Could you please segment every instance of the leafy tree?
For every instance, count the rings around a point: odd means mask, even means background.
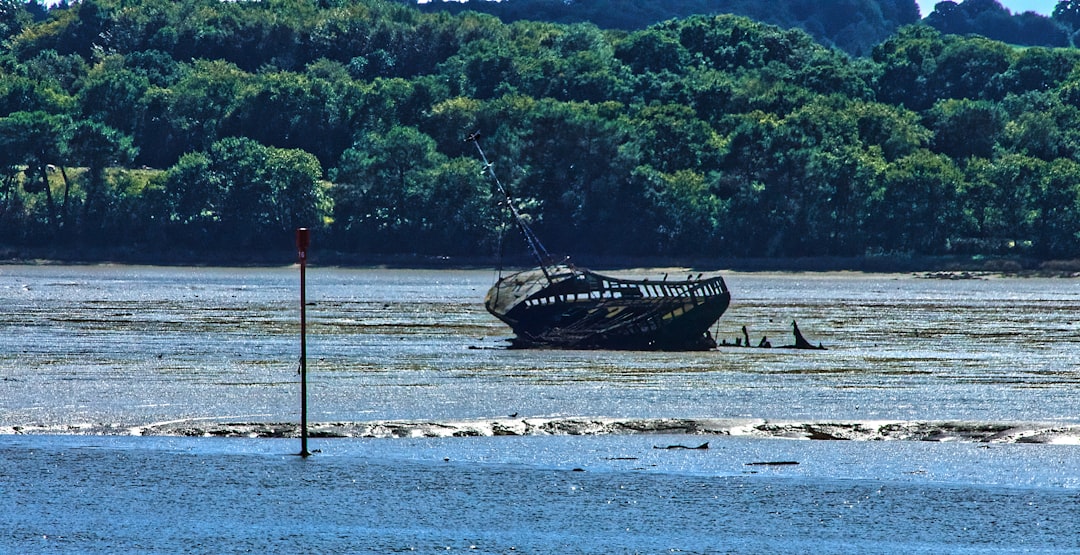
[[[1080,250],[1080,165],[1068,158],[1059,158],[1050,163],[1033,193],[1032,203],[1033,217],[1031,238],[1034,244],[1033,254],[1044,257],[1075,257]]]
[[[195,152],[183,155],[166,173],[166,210],[165,219],[170,223],[172,239],[195,246],[208,244],[217,232],[221,218],[227,186],[217,174],[213,172],[213,160],[204,152]]]
[[[1000,78],[1010,67],[1013,56],[1012,50],[1004,44],[977,37],[970,37],[960,40],[949,40],[936,59],[936,66],[931,83],[936,98],[993,99],[1000,99]]]
[[[119,56],[109,56],[93,67],[82,82],[77,95],[84,117],[94,119],[104,124],[129,134],[135,131],[138,119],[140,101],[150,86],[147,78],[124,67],[124,58]]]
[[[674,173],[681,169],[703,168],[708,169],[716,168],[723,153],[722,137],[707,123],[697,118],[696,114],[688,107],[673,105],[645,107],[631,119],[637,128],[626,148],[633,148],[637,157],[662,172]]]
[[[137,5],[123,4],[124,8],[114,13],[110,30],[111,43],[115,50],[127,56],[144,52],[154,52],[167,53],[172,52],[177,48],[178,31],[184,24],[186,17],[198,12],[200,4],[206,4],[195,0],[141,0]]]
[[[865,148],[878,147],[886,159],[891,161],[910,154],[919,148],[927,146],[932,135],[921,123],[918,114],[903,108],[880,103],[854,103],[849,110],[855,118],[860,141]]]
[[[1076,0],[1058,0],[1052,13],[1052,18],[1067,25],[1073,30],[1080,29],[1080,1]]]
[[[227,138],[213,144],[208,153],[194,153],[183,156],[169,171],[165,186],[167,199],[168,220],[175,224],[174,237],[194,246],[214,235],[227,238],[231,248],[249,248],[282,243],[297,226],[316,227],[321,225],[321,211],[325,206],[318,184],[322,169],[314,157],[302,151],[267,147],[249,139]]]
[[[1014,58],[1013,51],[1003,44],[978,37],[943,36],[928,26],[912,26],[903,29],[894,37],[878,46],[874,52],[874,60],[880,65],[881,75],[877,82],[877,100],[892,104],[900,104],[917,111],[925,110],[937,100],[946,98],[999,99],[1003,96],[1002,81]]]
[[[1080,1],[1076,0],[1060,0],[1056,4],[1051,16],[1054,21],[1058,22],[1070,32],[1069,43],[1074,46],[1076,45],[1076,34],[1080,27]]]
[[[488,130],[496,128],[494,122],[499,116],[492,116],[492,112],[489,108],[489,104],[473,98],[459,96],[438,102],[432,105],[422,129],[425,134],[434,139],[435,144],[442,146],[460,143],[469,134],[482,129]],[[466,155],[476,155],[466,150],[467,145],[458,145],[462,148],[453,154]]]
[[[1017,54],[1009,68],[1001,77],[1003,91],[1007,93],[1019,94],[1025,92],[1044,92],[1056,88],[1067,79],[1080,58],[1077,52],[1063,49],[1034,48],[1026,48]]]
[[[180,77],[165,97],[169,122],[169,133],[189,151],[206,150],[224,135],[225,126],[234,109],[237,99],[242,97],[242,91],[252,79],[251,75],[231,64],[219,61],[196,61],[191,64],[182,66]]]
[[[964,181],[964,175],[948,157],[921,149],[890,164],[881,173],[881,187],[878,193],[868,200],[867,232],[871,235],[872,243],[883,252],[899,252],[933,254],[943,254],[948,251],[949,243],[957,224],[961,221],[958,193]]]
[[[844,205],[851,196],[852,179],[859,169],[848,165],[859,159],[850,157],[860,146],[857,126],[845,106],[836,99],[820,99],[789,114],[777,129],[770,147],[770,163],[776,172],[766,184],[762,197],[769,215],[768,220],[774,235],[768,248],[794,253],[799,256],[833,254],[830,249],[841,246],[831,234],[838,226],[839,221],[848,211]]]
[[[716,197],[707,176],[689,169],[679,170],[673,174],[659,173],[646,165],[637,169],[646,180],[647,193],[654,213],[650,219],[656,227],[648,234],[657,238],[656,253],[670,255],[695,254],[701,252],[717,252],[723,243],[722,222],[726,221],[729,202]]]
[[[446,160],[437,151],[431,139],[414,128],[395,127],[384,133],[368,133],[344,153],[339,164],[330,174],[336,184],[334,214],[335,233],[346,245],[374,252],[394,252],[418,246],[412,240],[422,226],[422,207],[416,204],[417,192],[422,189],[430,171]]]
[[[45,88],[33,80],[24,77],[0,75],[0,115],[6,115],[16,112],[31,112],[38,111],[55,113],[64,111],[61,103],[66,99]]]
[[[960,6],[957,2],[947,0],[935,3],[934,11],[925,17],[925,22],[932,27],[946,34],[967,34],[971,32],[971,23],[969,19],[969,14],[964,10]]]
[[[288,148],[312,148],[316,143],[308,133],[325,129],[323,111],[332,100],[318,95],[326,89],[316,90],[316,83],[304,75],[288,72],[274,72],[255,75],[239,88],[237,98],[233,99],[234,109],[229,112],[227,121],[222,124],[226,133],[250,138],[264,144]]]
[[[578,24],[570,26],[553,41],[551,54],[558,61],[553,63],[556,79],[551,78],[552,74],[527,75],[526,78],[535,76],[539,82],[547,82],[547,87],[541,89],[538,83],[525,89],[535,97],[550,97],[564,100],[598,102],[606,100],[624,98],[629,89],[627,85],[630,75],[625,66],[615,56],[611,41],[597,28],[591,25]]]
[[[76,17],[65,26],[57,38],[56,50],[62,54],[76,54],[87,60],[91,60],[94,55],[107,51],[109,47],[111,19],[113,15],[108,0],[82,0],[69,9],[76,13]]]
[[[408,80],[399,78],[383,79],[379,78],[363,88],[362,95],[355,106],[356,128],[352,137],[355,141],[361,133],[373,130],[387,130],[395,126],[415,126],[430,106],[446,97],[446,91],[429,79]]]
[[[427,171],[427,178],[414,193],[410,200],[422,212],[414,248],[420,252],[462,254],[493,253],[494,233],[498,228],[502,207],[498,205],[492,195],[491,184],[477,171],[478,165],[474,158],[453,158],[440,163]]]
[[[1065,31],[1049,18],[1030,12],[1014,15],[996,0],[965,0],[960,3],[949,1],[938,2],[933,12],[926,17],[924,22],[944,33],[956,35],[978,34],[994,40],[1023,45],[1058,46],[1068,46],[1068,39]]]
[[[936,70],[938,56],[945,50],[945,43],[940,33],[931,27],[923,25],[912,25],[900,29],[897,34],[874,48],[873,61],[879,66],[880,76],[877,80],[876,95],[880,102],[902,106],[909,109],[919,111],[924,110],[932,105],[939,96],[930,88],[930,78]]]
[[[873,237],[876,200],[884,193],[883,176],[890,163],[876,146],[864,150],[853,146],[845,145],[834,151],[818,153],[811,159],[807,172],[811,180],[831,184],[824,190],[830,195],[811,205],[813,211],[809,220],[824,223],[815,230],[814,242],[810,246],[813,252],[820,254],[848,256],[861,256],[881,246]]]
[[[549,247],[566,253],[581,249],[602,249],[633,242],[626,232],[626,213],[639,213],[644,192],[625,183],[626,176],[640,160],[640,154],[632,149],[628,135],[631,129],[621,129],[610,121],[625,107],[613,102],[598,105],[585,102],[562,103],[551,99],[536,100],[529,97],[509,96],[491,103],[498,121],[521,122],[514,125],[506,125],[492,134],[498,160],[505,160],[504,165],[513,169],[502,176],[510,180],[516,195],[537,201],[544,208],[543,218],[534,225]]]
[[[440,66],[439,73],[449,80],[451,94],[481,99],[488,99],[516,91],[514,84],[518,81],[516,69],[513,63],[515,56],[509,44],[489,39],[481,39],[464,46],[458,53]]]
[[[21,212],[23,208],[17,189],[20,177],[23,173],[24,160],[15,150],[7,148],[4,140],[0,139],[0,164],[0,226],[5,226],[1,229],[8,230],[8,223],[20,220]],[[8,234],[9,241],[17,235],[12,232]]]
[[[168,87],[174,82],[179,71],[179,63],[171,58],[167,53],[159,50],[141,50],[124,54],[124,68],[141,78],[145,78],[149,85],[157,87]]]
[[[50,103],[50,98],[67,96],[75,93],[77,84],[86,76],[90,67],[84,59],[76,54],[61,55],[55,49],[45,49],[34,56],[18,64],[14,69],[15,73],[36,83],[37,94],[42,95],[42,105]],[[65,108],[70,106],[71,102],[64,102]],[[56,104],[58,100],[52,100],[51,103]]]
[[[0,0],[0,41],[18,33],[33,20],[32,7],[38,7],[36,3],[17,0]]]
[[[1014,16],[1018,29],[1017,37],[1013,40],[1001,37],[1004,41],[1019,45],[1028,45],[1052,47],[1068,47],[1071,43],[1069,35],[1069,30],[1050,18],[1031,11],[1027,11],[1018,15]]]
[[[975,239],[975,252],[994,252],[1007,253],[1019,244],[1030,243],[1032,235],[1032,225],[1036,223],[1037,214],[1034,210],[1034,194],[1045,172],[1045,162],[1024,156],[1009,155],[993,160],[982,160],[969,165],[967,181],[961,188],[961,202],[965,217],[974,225],[969,232],[969,236]]]
[[[1004,114],[1000,107],[988,101],[966,100],[945,100],[937,103],[928,113],[928,126],[934,131],[933,146],[934,150],[958,159],[962,159],[975,156],[986,158],[991,157],[999,136],[1004,129],[1005,121]]]
[[[671,71],[684,66],[688,60],[690,53],[680,43],[674,34],[662,32],[655,28],[644,30],[630,34],[624,39],[618,41],[615,46],[615,55],[633,71],[640,74],[650,72],[655,74],[665,70]]]
[[[714,67],[728,70],[762,68],[775,61],[793,68],[800,66],[820,49],[806,33],[796,30],[786,30],[755,24],[748,19],[732,16],[719,16],[711,18],[696,16],[680,22],[668,22],[659,26],[662,30],[672,26],[679,34],[681,44],[693,55],[700,56]]]
[[[49,167],[63,161],[62,148],[71,122],[67,117],[41,112],[27,112],[19,111],[0,119],[0,150],[6,151],[11,159],[27,165],[27,181],[23,182],[27,193],[45,193],[47,210],[46,217],[51,228],[56,224],[56,211],[48,176]]]
[[[1050,161],[1067,154],[1065,146],[1065,137],[1056,120],[1054,112],[1024,112],[1016,119],[1005,124],[1001,146],[1006,147],[1009,151]]]
[[[329,207],[319,181],[323,173],[321,165],[313,155],[301,149],[289,149],[268,147],[266,151],[266,162],[260,176],[264,182],[263,191],[256,191],[261,196],[260,203],[266,206],[265,215],[260,214],[262,227],[266,232],[279,237],[298,227],[321,228]]]
[[[67,142],[69,153],[68,159],[77,164],[85,165],[88,169],[84,186],[85,198],[83,209],[84,232],[100,227],[105,214],[108,193],[105,172],[106,168],[115,165],[126,165],[133,161],[137,152],[131,137],[101,123],[90,121],[81,121],[74,124]]]
[[[473,0],[466,2],[432,2],[417,4],[418,8],[427,12],[442,11],[458,14],[470,11],[494,14],[504,21],[540,20],[566,24],[589,22],[603,29],[641,30],[666,21],[686,19],[695,15],[708,16],[735,14],[785,28],[796,28],[811,34],[819,42],[828,47],[837,47],[851,55],[862,55],[900,26],[915,23],[919,20],[919,10],[914,0],[806,0],[798,2],[761,2],[757,0],[729,0],[719,3],[696,0],[670,0],[662,3],[637,1],[581,0],[566,2],[559,0],[506,0],[499,2]]]
[[[226,190],[222,200],[221,226],[226,237],[232,238],[239,247],[258,246],[284,239],[299,223],[313,228],[318,222],[317,213],[318,203],[317,181],[322,173],[318,161],[305,152],[267,147],[249,139],[230,137],[214,143],[210,149],[210,157],[213,163],[213,173]]]

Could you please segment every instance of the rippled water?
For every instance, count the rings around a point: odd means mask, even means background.
[[[630,552],[1079,552],[1080,446],[909,442],[807,442],[715,436],[584,436],[314,440],[318,455],[301,461],[293,440],[121,437],[133,428],[164,422],[292,422],[298,420],[298,270],[111,267],[0,266],[0,432],[0,535],[0,553],[165,553],[462,551],[499,553]],[[505,350],[509,330],[482,310],[482,295],[497,276],[491,271],[352,270],[308,268],[310,413],[311,421],[452,420],[503,418],[740,418],[810,422],[896,420],[1079,424],[1080,281],[1060,279],[929,280],[907,275],[817,274],[728,274],[733,303],[713,334],[732,343],[746,325],[754,343],[766,334],[775,346],[789,342],[792,319],[823,352],[728,347],[704,354]],[[708,450],[653,450],[655,446],[711,442]],[[799,464],[754,466],[753,462],[790,462]]]
[[[387,553],[399,552],[544,553],[1074,553],[1080,551],[1076,451],[1048,445],[1006,445],[985,449],[969,444],[931,444],[920,442],[807,442],[730,438],[717,440],[709,451],[654,450],[644,436],[456,438],[322,441],[322,452],[306,460],[282,453],[294,450],[294,442],[278,440],[48,436],[36,439],[10,435],[0,446],[5,468],[0,475],[0,551],[11,553]],[[746,463],[780,456],[800,465],[749,467]]]

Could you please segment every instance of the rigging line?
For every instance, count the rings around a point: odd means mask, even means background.
[[[496,282],[501,282],[503,275],[503,263],[505,254],[504,241],[508,226],[503,223],[503,219],[507,217],[504,214],[499,220],[497,227],[496,251],[497,255],[496,274]],[[501,288],[496,288],[494,303],[498,304],[501,292]]]
[[[508,206],[531,251],[538,261],[541,269],[547,279],[551,282],[551,277],[548,271],[548,265],[554,265],[551,261],[551,256],[543,246],[539,239],[527,224],[506,189],[493,170],[493,164],[489,162],[478,140],[479,132],[475,132],[467,136],[466,141],[471,142],[475,145],[484,164],[483,172],[490,176],[505,199]]]
[[[503,262],[505,253],[504,248],[504,238],[506,227],[501,221],[498,225],[496,252],[497,252],[497,263],[498,277],[502,278]]]

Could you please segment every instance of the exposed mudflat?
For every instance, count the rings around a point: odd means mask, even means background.
[[[491,271],[308,269],[309,428],[312,457],[300,457],[296,269],[0,266],[0,553],[377,553],[407,552],[530,553],[1080,553],[1080,519],[1075,518],[1080,469],[1080,280],[969,275],[724,274],[735,298],[712,334],[730,343],[744,335],[784,345],[796,320],[808,340],[829,350],[730,348],[695,353],[509,350],[507,328],[484,311],[480,300],[497,275]]]

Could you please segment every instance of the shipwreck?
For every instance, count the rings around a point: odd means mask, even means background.
[[[678,351],[707,350],[717,347],[710,330],[730,305],[731,295],[721,275],[699,275],[671,281],[666,275],[658,279],[636,279],[606,275],[577,267],[567,261],[555,263],[526,222],[493,170],[477,139],[477,133],[467,139],[475,144],[484,164],[484,170],[497,186],[538,264],[536,268],[501,276],[486,294],[485,307],[490,313],[508,325],[514,332],[513,346],[576,349],[661,350]]]

